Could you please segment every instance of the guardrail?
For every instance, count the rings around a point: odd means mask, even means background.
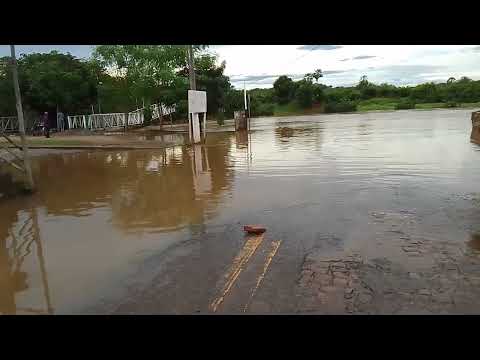
[[[126,115],[123,113],[110,113],[108,114],[95,114],[89,115],[88,123],[87,124],[89,129],[102,129],[120,127],[125,127],[125,119]]]
[[[0,117],[0,132],[18,132],[19,130],[17,117],[13,116],[8,116],[10,117]]]
[[[144,120],[144,113],[143,109],[138,109],[134,111],[129,113],[128,114],[128,125],[131,126],[139,125],[143,124]]]
[[[89,115],[75,115],[73,116],[68,116],[67,119],[69,129],[87,128],[87,116]]]
[[[162,104],[161,105],[157,104],[153,104],[151,105],[152,113],[152,119],[156,119],[160,118],[160,115],[165,116],[173,113],[177,110],[175,105],[171,106],[167,106]]]
[[[117,113],[99,114],[81,115],[67,116],[67,120],[69,129],[92,129],[90,130],[124,127],[126,123],[129,126],[136,126],[144,124],[144,109],[142,108],[125,114],[126,113]],[[160,117],[160,115],[168,115],[176,111],[175,106],[166,107],[165,105],[153,104],[151,106],[152,114],[152,118],[156,119]]]

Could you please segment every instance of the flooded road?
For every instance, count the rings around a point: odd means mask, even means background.
[[[397,313],[480,312],[478,288],[480,283],[480,146],[470,143],[470,110],[436,110],[253,119],[251,135],[230,132],[209,134],[205,146],[179,146],[163,150],[89,151],[50,154],[34,158],[33,171],[39,190],[34,196],[0,199],[0,313],[269,313],[317,312],[322,313]],[[268,230],[262,237],[246,237],[241,229],[244,224],[264,224]]]

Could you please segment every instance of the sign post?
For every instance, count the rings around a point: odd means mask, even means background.
[[[206,92],[204,91],[188,90],[188,102],[189,124],[189,136],[192,142],[197,143],[201,141],[201,132],[206,137],[206,124],[207,102]],[[203,125],[201,128],[200,126],[199,114],[202,113],[203,115]]]

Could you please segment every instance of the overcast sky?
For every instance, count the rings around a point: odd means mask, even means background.
[[[445,81],[452,76],[456,78],[467,76],[476,80],[480,79],[480,45],[468,45],[427,46],[419,45],[274,45],[270,46],[260,45],[213,45],[207,51],[218,54],[220,61],[226,60],[226,75],[230,76],[233,86],[243,88],[244,81],[247,89],[258,87],[270,87],[278,76],[286,74],[295,79],[301,79],[305,73],[321,68],[325,76],[319,81],[327,85],[340,86],[349,86],[357,83],[362,75],[366,75],[370,81],[377,83],[386,82],[397,85],[412,85],[428,81]],[[83,45],[20,45],[16,47],[18,55],[22,53],[58,51],[69,52],[75,56],[85,58],[90,56],[93,46]],[[0,45],[0,56],[9,55],[9,46]]]

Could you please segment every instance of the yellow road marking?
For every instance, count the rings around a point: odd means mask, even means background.
[[[212,302],[210,306],[214,313],[217,309],[224,300],[227,294],[228,294],[239,275],[243,269],[244,265],[247,263],[258,247],[263,240],[265,234],[260,234],[262,235],[250,237],[246,242],[243,247],[235,258],[230,269],[229,270],[226,275],[227,280],[221,292],[221,295]]]
[[[251,302],[263,279],[264,278],[269,266],[279,247],[280,247],[281,241],[274,241],[270,244],[272,244],[272,248],[271,252],[267,255],[266,261],[262,273],[257,280],[256,286],[254,288],[249,299],[249,300],[245,306],[243,312],[246,312]]]

